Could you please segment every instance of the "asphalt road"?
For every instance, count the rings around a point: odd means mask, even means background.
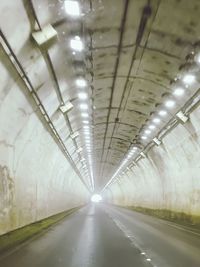
[[[200,267],[200,233],[188,228],[183,227],[148,216],[120,208],[99,204],[88,206],[69,216],[64,220],[36,238],[2,256],[0,260],[0,266],[5,267],[46,267],[126,267],[187,267]]]

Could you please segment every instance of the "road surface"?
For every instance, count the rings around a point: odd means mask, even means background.
[[[50,228],[50,230],[0,257],[0,266],[5,267],[90,267],[173,267],[200,267],[200,233],[197,231],[132,211],[112,206],[101,204],[95,204],[83,208],[69,216],[58,224]]]

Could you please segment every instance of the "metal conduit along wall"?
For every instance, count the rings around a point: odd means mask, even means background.
[[[163,137],[162,142],[159,146],[153,146],[144,157],[137,162],[137,164],[126,170],[118,179],[105,189],[104,196],[108,202],[119,205],[131,207],[131,208],[164,218],[183,221],[183,222],[200,225],[200,163],[199,159],[200,149],[200,126],[199,122],[200,114],[199,104],[194,111],[190,114],[189,119],[184,125],[179,124],[170,132]]]

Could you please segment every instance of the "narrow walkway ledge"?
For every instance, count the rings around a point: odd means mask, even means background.
[[[54,225],[62,220],[67,216],[75,212],[83,206],[79,207],[76,207],[49,217],[31,224],[18,229],[12,231],[1,236],[0,237],[0,255],[10,249],[12,249],[21,244],[29,239],[34,237],[41,233],[45,230]]]

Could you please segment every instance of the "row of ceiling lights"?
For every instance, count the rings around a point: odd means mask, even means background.
[[[144,141],[148,142],[155,138],[156,134],[156,130],[159,130],[158,125],[163,122],[163,118],[167,116],[168,115],[170,115],[169,110],[177,108],[178,103],[177,98],[184,96],[192,85],[196,85],[196,89],[198,89],[198,82],[197,77],[194,72],[195,72],[199,71],[200,67],[200,53],[198,53],[192,52],[193,58],[193,65],[191,63],[191,69],[187,69],[187,71],[184,71],[177,76],[174,80],[173,92],[171,97],[164,102],[163,108],[158,111],[156,116],[150,121],[143,131],[143,133],[140,138]],[[104,188],[103,190],[109,185],[113,182],[119,180],[114,178],[119,177],[120,177],[120,172],[123,170],[130,160],[134,163],[134,161],[142,150],[141,147],[135,145],[135,146],[131,147],[127,155]],[[194,64],[196,68],[193,66]],[[126,168],[129,169],[129,167]]]
[[[83,147],[85,147],[85,153],[87,157],[88,166],[87,168],[85,157],[81,154],[82,158],[81,159],[82,164],[86,174],[89,175],[88,171],[89,169],[90,175],[91,186],[93,190],[94,188],[94,181],[92,165],[92,129],[90,119],[90,112],[89,110],[90,108],[88,104],[89,102],[89,97],[87,92],[86,91],[82,91],[78,93],[78,98],[80,102],[79,107],[81,112],[82,122],[82,131],[84,138],[84,143]],[[64,1],[64,7],[67,14],[67,15],[71,16],[75,18],[81,16],[81,11],[79,3],[76,1],[65,0],[67,1]],[[83,51],[84,49],[84,44],[80,37],[77,34],[75,37],[70,40],[70,46],[72,50],[72,54],[74,55]],[[88,84],[84,77],[79,77],[76,81],[76,86],[83,89],[83,88],[87,88]],[[82,153],[82,149],[81,147],[81,151]]]

